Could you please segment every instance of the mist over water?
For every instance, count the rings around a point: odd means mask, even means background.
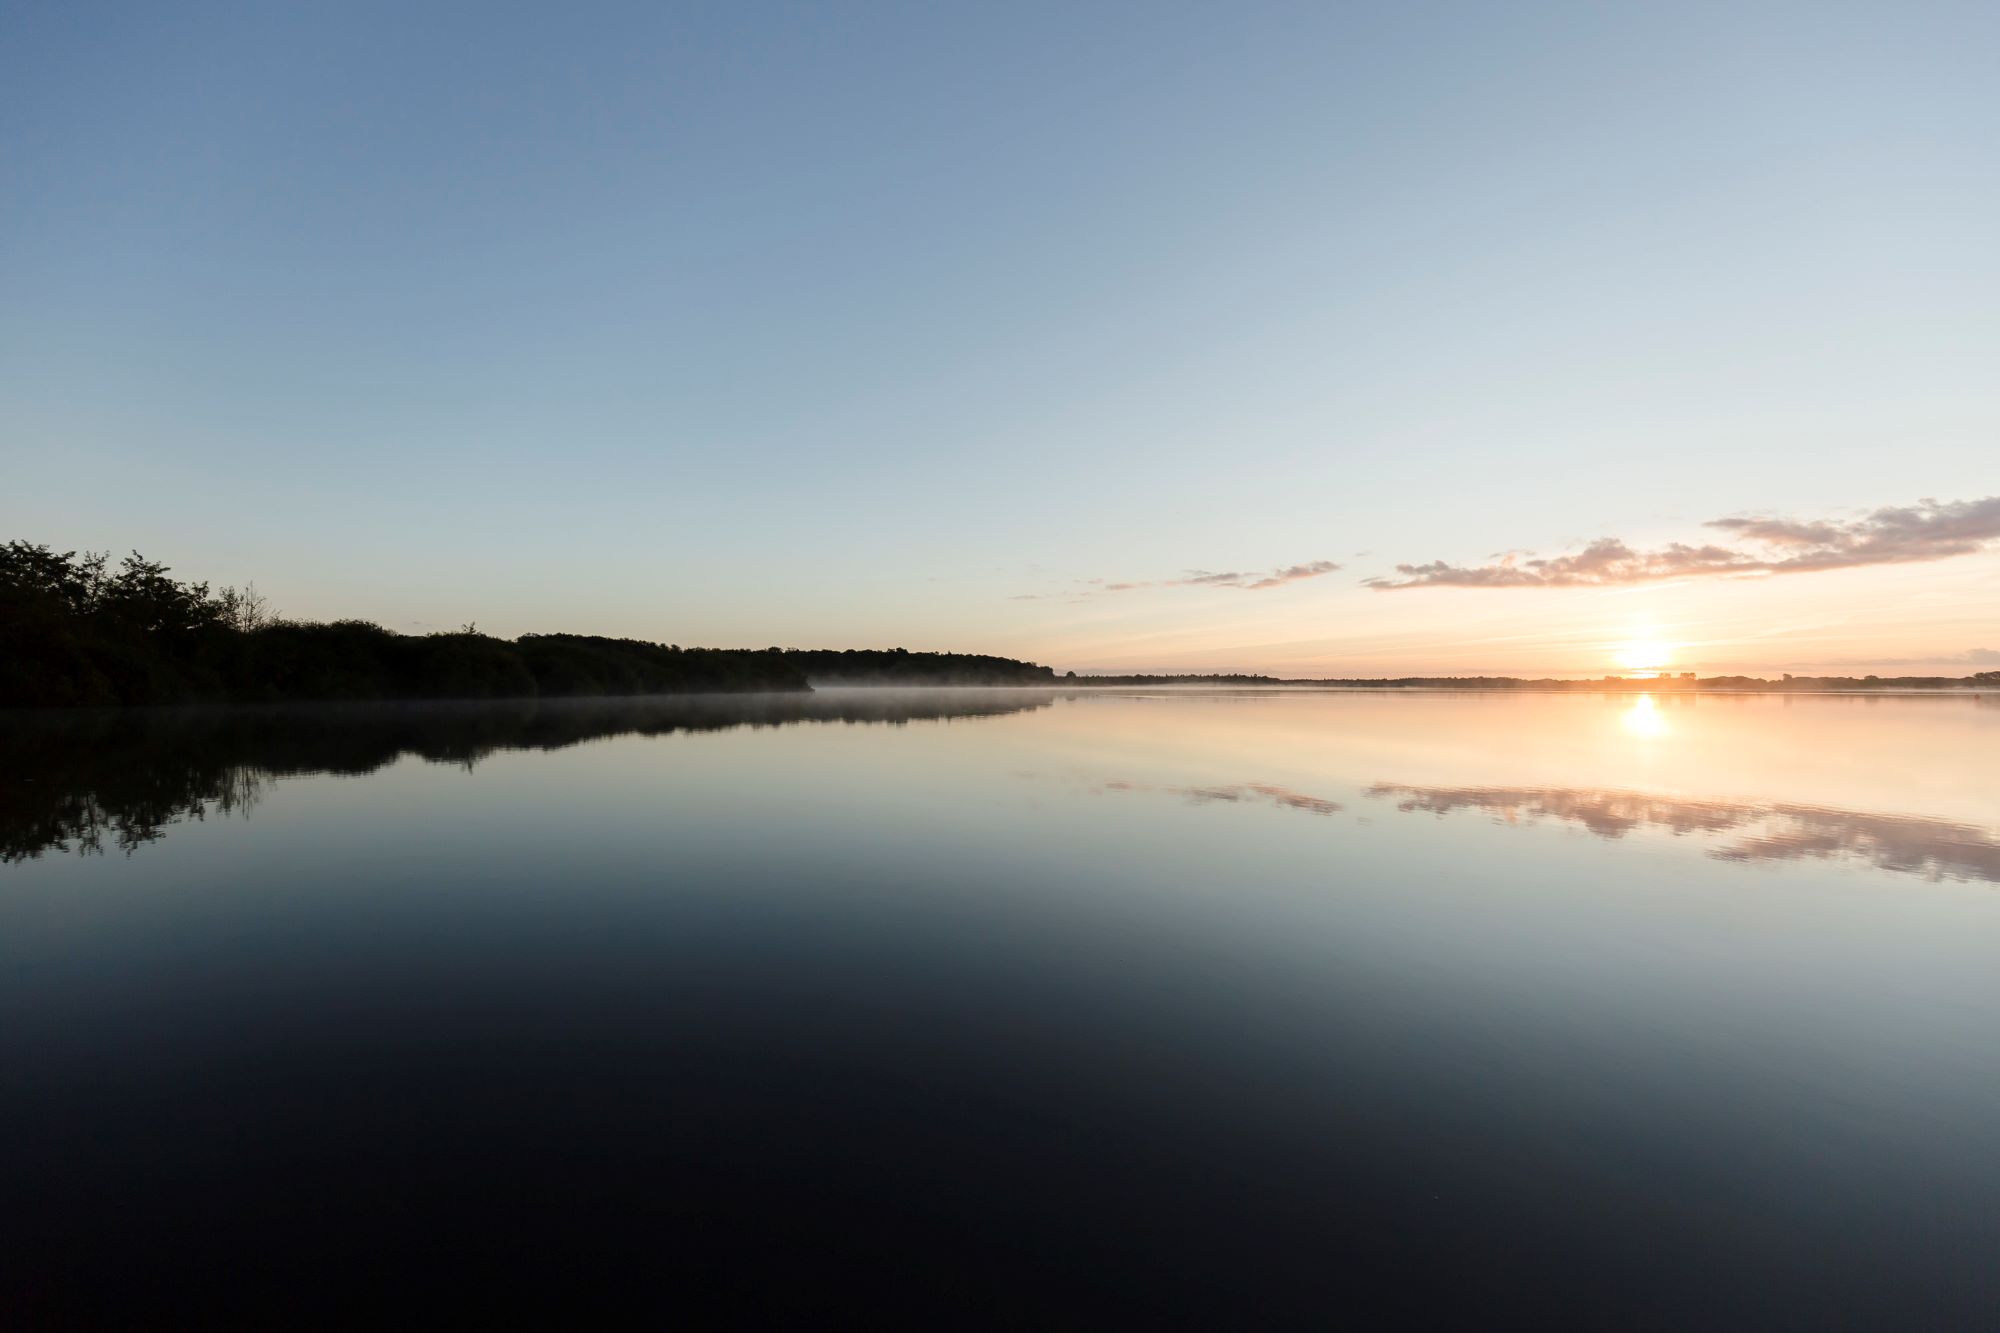
[[[2000,968],[2000,710],[1986,699],[830,690],[809,695],[0,718],[0,1216],[0,1314],[16,1325],[584,1315],[613,1309],[807,1322],[868,1305],[967,1322],[1197,1321],[1244,1326],[1559,1320],[1599,1327],[1978,1326],[2000,1302]]]

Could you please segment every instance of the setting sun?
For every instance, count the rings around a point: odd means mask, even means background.
[[[1650,639],[1637,639],[1624,644],[1617,652],[1617,659],[1620,665],[1629,670],[1650,670],[1663,668],[1671,662],[1672,646],[1661,641]]]

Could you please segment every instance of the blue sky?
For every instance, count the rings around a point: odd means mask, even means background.
[[[293,614],[369,616],[397,628],[572,629],[684,642],[962,648],[1030,655],[1066,667],[1594,670],[1626,638],[1671,640],[1702,666],[1929,660],[2000,647],[2000,558],[1988,547],[1925,563],[1604,587],[1370,589],[1402,563],[1479,567],[1507,550],[1557,555],[1609,536],[1643,549],[1714,539],[1706,521],[1746,513],[1849,522],[1885,506],[1968,502],[2000,492],[2000,103],[1991,79],[2000,15],[1994,5],[743,5],[15,6],[0,25],[0,528],[62,547],[138,547],[194,577],[256,581]],[[1195,573],[1269,573],[1319,560],[1341,569],[1264,588],[1192,583]]]

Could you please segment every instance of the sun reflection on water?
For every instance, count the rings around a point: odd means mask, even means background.
[[[1668,735],[1671,729],[1666,717],[1659,708],[1656,699],[1650,694],[1640,694],[1621,715],[1620,720],[1624,729],[1631,734],[1646,739],[1655,739]]]

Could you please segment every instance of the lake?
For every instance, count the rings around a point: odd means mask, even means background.
[[[904,1312],[947,1324],[1301,1327],[1559,1322],[1592,1327],[1993,1327],[2000,1303],[2000,699],[1988,697],[830,690],[803,695],[0,718],[0,1320],[11,1327],[346,1322],[427,1328],[448,1315],[585,1321],[613,1310],[802,1326]]]

